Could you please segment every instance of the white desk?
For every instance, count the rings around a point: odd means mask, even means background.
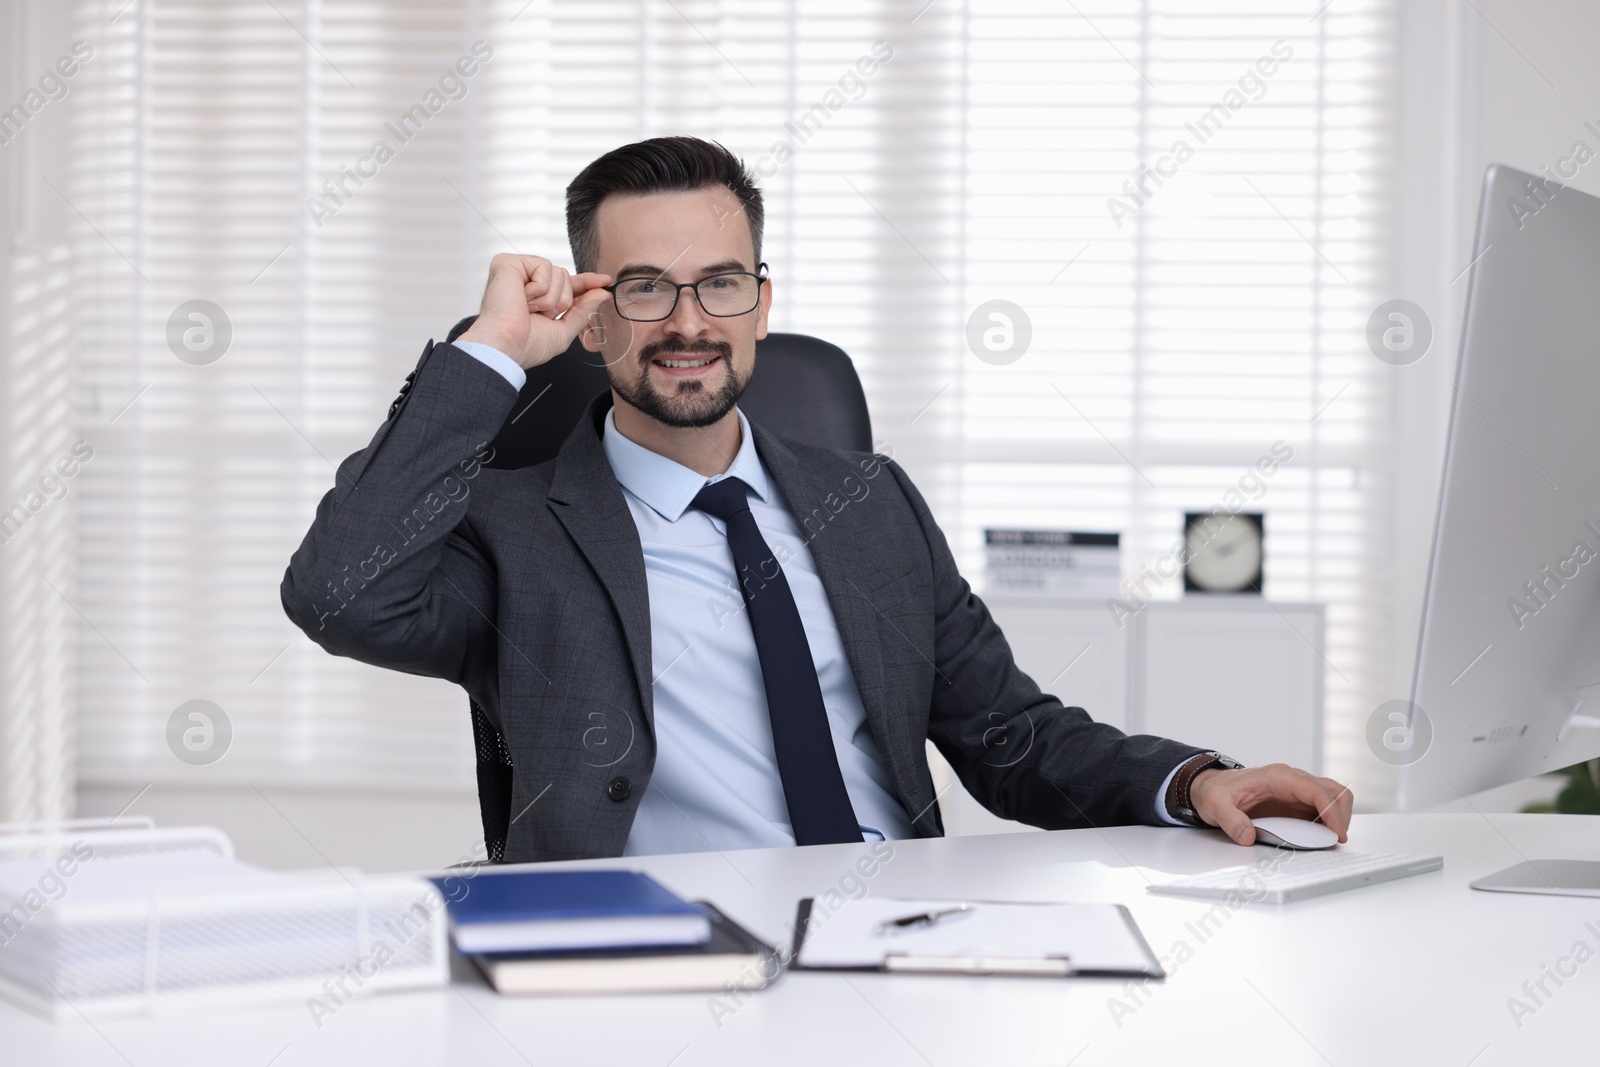
[[[1204,940],[1190,928],[1212,905],[1147,895],[1145,877],[1232,865],[1250,855],[1213,834],[1176,828],[1125,828],[900,842],[867,887],[875,895],[1127,902],[1158,955],[1185,941],[1194,955],[1145,988],[1138,1006],[1117,981],[790,973],[716,1025],[705,994],[595,998],[512,999],[495,996],[470,967],[457,965],[453,989],[358,998],[316,1028],[304,1007],[272,1008],[197,1019],[54,1025],[0,1004],[0,1060],[8,1064],[297,1067],[307,1064],[553,1065],[854,1064],[924,1067],[1117,1064],[1515,1065],[1592,1061],[1600,1041],[1600,900],[1491,894],[1468,890],[1469,880],[1530,856],[1600,857],[1600,819],[1578,816],[1358,815],[1351,846],[1370,851],[1438,852],[1446,857],[1443,871],[1287,906],[1248,906],[1220,921]],[[770,941],[786,938],[797,897],[826,892],[872,847],[864,844],[658,857],[603,865],[641,867],[686,896],[707,896]],[[1596,954],[1517,1027],[1506,1002],[1581,941]],[[1113,996],[1134,1010],[1114,1020]]]

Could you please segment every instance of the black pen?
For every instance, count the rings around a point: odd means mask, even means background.
[[[971,905],[963,903],[952,907],[936,911],[926,912],[878,922],[874,926],[874,931],[880,934],[893,930],[900,930],[919,925],[931,925],[949,916],[968,913],[975,910]]]

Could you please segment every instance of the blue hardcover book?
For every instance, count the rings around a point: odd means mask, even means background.
[[[712,924],[704,910],[682,899],[640,871],[526,871],[431,878],[446,899],[453,939],[458,950],[468,954],[697,945],[711,940]]]

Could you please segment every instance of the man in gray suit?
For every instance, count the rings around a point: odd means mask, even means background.
[[[1254,842],[1253,814],[1321,818],[1344,840],[1353,802],[1341,784],[1283,765],[1243,768],[1219,754],[1151,736],[1129,736],[1042,692],[1016,665],[1003,635],[958,572],[946,540],[907,474],[887,457],[787,443],[750,424],[736,406],[767,328],[774,287],[760,261],[763,201],[742,163],[719,146],[692,138],[660,138],[614,150],[588,166],[567,189],[568,228],[577,274],[535,256],[495,255],[478,318],[455,344],[429,345],[409,390],[367,447],[344,461],[281,585],[287,615],[329,653],[461,684],[497,725],[509,749],[514,776],[505,860],[521,861],[934,836],[943,831],[924,746],[931,738],[975,797],[997,815],[1048,828],[1137,823],[1219,826],[1241,845]],[[483,449],[505,422],[528,370],[563,353],[575,338],[604,357],[612,391],[597,398],[552,462],[514,472],[482,468]]]

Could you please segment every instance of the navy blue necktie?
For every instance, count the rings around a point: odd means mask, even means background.
[[[704,487],[690,505],[723,521],[754,636],[766,694],[779,773],[796,842],[802,845],[864,840],[842,777],[830,731],[820,686],[799,612],[783,571],[759,529],[749,507],[747,484],[732,476]]]

